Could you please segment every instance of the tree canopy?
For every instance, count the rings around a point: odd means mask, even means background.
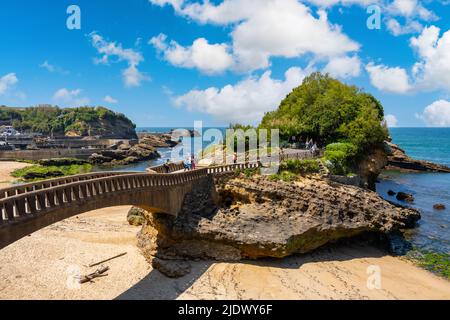
[[[35,107],[23,108],[10,108],[4,106],[0,107],[0,121],[9,121],[16,130],[27,131],[45,134],[63,135],[71,130],[81,135],[88,135],[90,130],[101,132],[102,123],[108,124],[109,127],[113,127],[119,121],[134,130],[135,126],[126,116],[120,113],[116,113],[104,107],[89,107],[67,108],[61,108],[49,105],[40,105]]]
[[[314,73],[304,79],[301,85],[293,90],[281,103],[278,109],[265,115],[260,126],[262,128],[278,128],[283,139],[294,135],[303,137],[303,139],[310,138],[324,145],[336,142],[348,142],[353,144],[360,152],[374,145],[382,143],[387,137],[387,129],[382,123],[384,116],[383,108],[379,101],[371,95],[354,86],[350,86],[321,73]]]

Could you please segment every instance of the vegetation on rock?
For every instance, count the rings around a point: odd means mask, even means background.
[[[420,266],[428,270],[429,271],[441,276],[449,280],[450,280],[450,255],[447,253],[434,252],[423,250],[415,249],[407,253],[407,257]]]
[[[55,166],[46,166],[36,165],[27,167],[13,171],[11,174],[13,177],[18,178],[26,182],[29,182],[54,178],[58,177],[67,176],[85,173],[89,173],[92,169],[92,166],[89,164],[85,164],[81,165],[77,164],[71,164],[73,165]]]
[[[337,170],[343,172],[348,171],[348,167],[367,151],[376,146],[381,146],[388,136],[387,128],[383,123],[384,113],[383,108],[378,100],[354,86],[350,86],[321,73],[313,73],[308,77],[284,99],[278,109],[265,115],[259,128],[279,128],[282,139],[288,139],[292,136],[302,137],[303,140],[312,139],[319,144],[325,146],[333,144],[327,148],[328,153],[326,157]]]
[[[350,143],[340,142],[342,143],[333,143],[326,146],[324,156],[325,163],[330,170],[333,174],[342,175],[347,175],[351,173],[351,168],[355,165],[354,161],[358,151],[354,144]]]
[[[301,174],[301,175],[314,173],[318,173],[320,170],[319,164],[318,164],[317,160],[298,160],[294,159],[296,160],[288,160],[280,165],[280,171],[288,171],[295,174]]]
[[[35,107],[23,108],[12,108],[4,106],[0,106],[0,121],[8,121],[16,130],[39,133],[46,135],[63,136],[96,136],[126,138],[136,138],[135,125],[123,114],[114,112],[104,107],[89,107],[67,108],[60,108],[56,106],[46,105],[40,105]]]
[[[38,164],[42,166],[62,166],[79,165],[83,165],[88,163],[88,161],[86,160],[74,158],[54,158],[52,159],[42,159],[37,161],[37,165]]]

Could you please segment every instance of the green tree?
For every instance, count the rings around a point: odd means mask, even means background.
[[[387,138],[387,131],[382,124],[384,113],[382,106],[376,98],[354,86],[350,86],[321,73],[314,73],[304,79],[303,83],[292,91],[281,103],[278,109],[265,115],[259,128],[279,128],[283,139],[295,135],[313,139],[323,145],[341,141],[346,141],[355,145],[360,153],[376,144],[382,143]]]

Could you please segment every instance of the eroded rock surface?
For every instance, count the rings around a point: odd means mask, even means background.
[[[425,171],[432,172],[441,172],[450,173],[450,168],[446,166],[437,164],[431,162],[413,159],[406,155],[406,152],[398,146],[390,142],[385,142],[387,147],[388,153],[388,163],[385,169],[392,170],[399,170],[409,172],[421,172]]]
[[[155,147],[147,140],[144,139],[139,141],[137,144],[121,143],[117,145],[110,149],[104,150],[99,153],[95,153],[88,159],[92,164],[113,165],[126,165],[143,161],[151,160],[159,158],[160,156]]]
[[[139,246],[149,262],[155,256],[162,259],[196,259],[239,260],[245,258],[255,259],[265,257],[281,258],[297,253],[309,252],[329,242],[369,232],[389,233],[399,229],[413,226],[420,217],[419,213],[412,209],[397,207],[385,201],[374,192],[355,187],[343,185],[312,178],[302,178],[298,181],[289,183],[272,181],[265,177],[257,176],[249,178],[239,176],[210,181],[197,186],[192,195],[187,195],[181,214],[176,218],[161,214],[146,214],[146,223],[139,235]]]

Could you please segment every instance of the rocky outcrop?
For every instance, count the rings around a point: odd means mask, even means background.
[[[136,207],[132,207],[129,211],[127,215],[127,220],[130,225],[136,226],[140,226],[144,224],[145,222],[145,217],[146,211],[143,209]]]
[[[360,186],[367,188],[371,190],[376,190],[376,185],[377,179],[379,175],[387,164],[388,162],[387,154],[385,149],[381,147],[374,148],[364,156],[358,164],[356,171],[360,179]]]
[[[172,136],[186,137],[190,137],[192,138],[201,136],[199,132],[195,130],[189,129],[172,129],[169,134]]]
[[[157,152],[156,148],[149,144],[144,140],[140,140],[138,144],[133,145],[128,143],[121,143],[112,147],[111,149],[103,150],[99,153],[95,153],[88,159],[92,164],[103,165],[126,165],[143,161],[151,160],[159,158],[160,154]]]
[[[443,211],[441,210],[446,210],[446,206],[443,204],[435,204],[433,207],[434,210]]]
[[[172,148],[179,144],[179,141],[173,141],[172,138],[171,134],[165,133],[161,134],[139,133],[140,142],[153,147],[158,148]]]
[[[145,214],[146,223],[139,235],[139,245],[145,257],[150,261],[155,257],[166,260],[193,259],[238,260],[245,258],[255,259],[265,257],[281,258],[297,253],[305,253],[338,239],[352,237],[366,232],[389,233],[399,229],[413,226],[420,217],[419,213],[413,209],[397,207],[385,201],[374,192],[354,187],[312,178],[302,178],[295,182],[275,182],[265,177],[257,176],[248,179],[243,175],[238,177],[224,178],[197,186],[191,195],[187,195],[180,215],[176,218],[163,214]]]
[[[396,199],[400,201],[408,202],[409,203],[413,203],[415,199],[414,198],[412,194],[410,194],[403,192],[398,192],[396,196]]]
[[[388,155],[388,162],[385,169],[390,170],[398,170],[406,172],[441,172],[450,173],[450,168],[446,166],[437,164],[431,162],[413,159],[406,155],[406,152],[398,146],[390,142],[387,141],[385,142]]]

